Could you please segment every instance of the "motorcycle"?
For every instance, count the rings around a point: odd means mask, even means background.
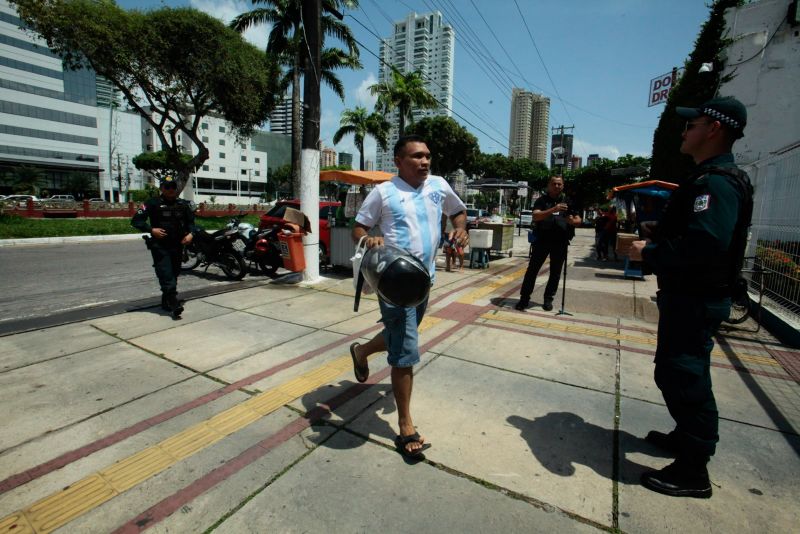
[[[198,228],[193,234],[193,241],[184,247],[181,266],[181,270],[191,270],[201,265],[205,266],[205,272],[212,265],[219,267],[229,279],[240,280],[245,276],[247,269],[243,256],[245,245],[239,236],[238,229],[226,228],[210,233]]]
[[[277,269],[283,265],[278,238],[278,228],[258,230],[250,223],[241,223],[235,218],[228,223],[227,228],[237,230],[244,246],[243,256],[251,268],[254,263],[266,276],[276,278]]]

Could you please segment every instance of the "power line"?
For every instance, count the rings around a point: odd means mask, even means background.
[[[506,145],[492,136],[482,129],[477,126],[457,112],[446,105],[435,97],[434,98],[441,107],[449,111],[476,130],[502,147],[508,149]],[[354,38],[357,44],[376,58],[377,58],[380,63],[392,69],[396,69],[377,54],[370,49],[364,44]],[[372,33],[364,24],[351,14],[346,14],[369,32]],[[373,33],[375,37],[382,41],[381,37]],[[429,79],[432,83],[435,83],[441,87],[435,80]]]

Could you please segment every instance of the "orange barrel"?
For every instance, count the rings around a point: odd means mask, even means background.
[[[288,270],[295,272],[302,272],[305,268],[305,260],[302,240],[303,234],[299,226],[288,223],[284,224],[278,236],[284,267]]]

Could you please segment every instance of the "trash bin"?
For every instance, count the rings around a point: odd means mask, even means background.
[[[299,226],[294,224],[285,224],[279,233],[278,236],[284,266],[287,270],[295,272],[302,272],[306,267],[302,240],[303,234]]]

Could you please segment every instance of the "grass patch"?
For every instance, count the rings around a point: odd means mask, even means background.
[[[88,218],[66,219],[31,219],[14,215],[5,215],[0,215],[0,239],[13,239],[51,237],[80,236],[127,234],[135,234],[140,232],[130,225],[130,218]],[[197,217],[195,223],[207,230],[214,230],[224,227],[229,221],[231,217]],[[239,220],[250,223],[257,227],[259,215],[246,215]]]

